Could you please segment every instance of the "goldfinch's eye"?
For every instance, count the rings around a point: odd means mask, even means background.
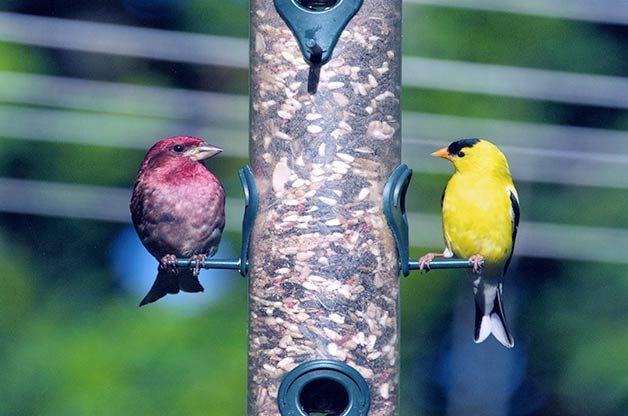
[[[173,145],[173,150],[178,153],[182,152],[184,150],[184,146],[182,145],[175,145],[174,147]]]
[[[460,157],[464,157],[465,155],[465,153],[461,151],[456,154]]]

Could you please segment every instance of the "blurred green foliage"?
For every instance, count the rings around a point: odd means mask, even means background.
[[[46,68],[46,57],[39,51],[19,45],[2,42],[0,42],[0,69],[10,71],[36,72]]]
[[[621,30],[616,31],[595,25],[585,25],[574,21],[500,13],[489,13],[471,10],[431,7],[417,7],[405,6],[404,11],[404,20],[412,23],[412,33],[404,38],[404,52],[409,54],[427,56],[435,58],[519,66],[543,69],[563,70],[586,73],[600,73],[612,75],[624,75],[628,65],[625,59],[625,50],[621,40]],[[409,28],[406,24],[406,34]]]
[[[136,299],[123,298],[85,307],[69,307],[56,304],[69,302],[60,295],[46,305],[47,313],[33,316],[26,326],[15,332],[10,348],[4,351],[3,360],[8,365],[3,374],[7,382],[0,395],[6,414],[48,414],[52,415],[119,414],[201,415],[208,414],[244,414],[245,403],[239,396],[245,387],[246,327],[246,307],[244,290],[239,290],[232,298],[212,307],[197,316],[186,316],[157,307],[147,312],[135,307]]]
[[[1,214],[0,225],[0,415],[245,415],[246,379],[246,284],[243,280],[227,298],[193,315],[155,305],[139,310],[136,300],[123,291],[108,264],[109,246],[121,225],[83,220]],[[523,382],[510,414],[619,415],[628,413],[628,268],[624,265],[528,258],[513,263],[513,280],[507,287],[509,302],[519,301],[512,326],[525,357]],[[404,53],[435,58],[625,76],[628,71],[626,28],[569,22],[561,20],[431,7],[404,7]],[[402,280],[401,397],[402,415],[445,414],[447,397],[433,369],[449,342],[455,297],[471,294],[468,286],[457,272],[432,272]],[[63,75],[136,83],[245,94],[248,87],[246,71],[166,63],[152,63],[119,57],[106,57],[108,65],[90,65],[89,57],[0,42],[0,70]],[[145,151],[112,147],[26,141],[4,136],[0,125],[0,176],[129,188]],[[403,109],[410,111],[627,129],[628,119],[625,111],[433,90],[405,88],[403,94]],[[525,221],[628,228],[624,190],[534,183],[518,183]],[[181,6],[177,30],[241,37],[248,36],[248,2],[241,0],[226,2],[192,0]],[[446,175],[415,174],[407,210],[437,214]],[[105,2],[99,7],[81,1],[57,7],[66,15],[82,4],[82,18],[111,20],[113,16],[129,24],[150,24],[121,13],[120,2]],[[225,157],[213,167],[231,197],[242,197],[236,172],[246,161]],[[32,2],[12,2],[0,8],[38,7]],[[442,247],[414,247],[413,257]],[[138,103],[128,103],[129,107],[111,108],[106,113],[121,114]]]
[[[531,373],[547,378],[548,371],[552,373],[550,380],[555,377],[557,398],[565,406],[564,413],[573,414],[617,415],[624,414],[628,404],[628,342],[628,330],[625,321],[628,311],[628,267],[605,264],[589,264],[581,262],[561,263],[560,271],[553,276],[548,276],[539,287],[539,295],[528,298],[525,315],[530,319],[526,324],[529,334],[535,338],[531,346],[531,355],[538,358],[531,363]]]

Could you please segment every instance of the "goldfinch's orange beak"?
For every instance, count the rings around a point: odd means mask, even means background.
[[[452,159],[448,151],[448,149],[449,148],[445,147],[432,152],[431,155],[445,159],[451,161]]]

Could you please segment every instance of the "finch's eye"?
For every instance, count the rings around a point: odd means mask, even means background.
[[[175,145],[173,148],[174,151],[178,153],[182,152],[184,150],[184,146],[182,145]]]
[[[465,153],[461,151],[456,154],[460,157],[464,157],[465,155]]]

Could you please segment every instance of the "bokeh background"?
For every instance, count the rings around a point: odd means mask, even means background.
[[[236,171],[247,161],[247,70],[248,2],[244,0],[102,0],[0,0],[0,415],[245,415],[246,386],[246,281],[234,272],[206,273],[204,295],[173,297],[141,310],[136,306],[154,277],[156,262],[143,250],[129,224],[128,201],[133,177],[147,147],[156,139],[176,134],[201,135],[227,151],[209,164],[223,182],[228,194],[228,225],[220,257],[237,255],[243,199]],[[491,339],[480,345],[472,344],[473,308],[470,288],[460,272],[436,271],[402,280],[401,415],[628,415],[628,2],[621,0],[406,0],[404,4],[403,159],[415,171],[408,200],[413,256],[442,248],[438,200],[452,168],[428,153],[460,137],[486,136],[502,147],[509,158],[521,199],[522,221],[515,257],[505,287],[506,310],[517,344],[510,352]]]

